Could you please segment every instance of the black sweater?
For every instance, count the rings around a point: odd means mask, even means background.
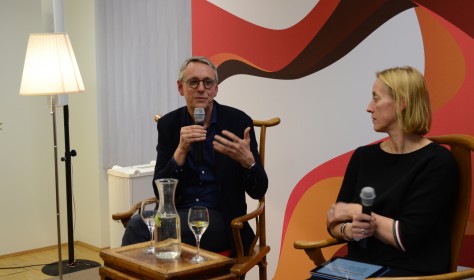
[[[216,175],[216,184],[218,191],[219,206],[225,221],[230,226],[227,228],[228,240],[233,240],[230,224],[232,219],[247,214],[246,193],[255,200],[263,197],[267,190],[268,186],[268,179],[265,171],[261,164],[256,140],[254,130],[251,128],[251,140],[250,147],[256,161],[256,165],[252,168],[252,172],[244,168],[236,161],[220,153],[216,153],[214,174]],[[189,170],[186,164],[183,167],[183,172],[177,174],[171,160],[180,140],[180,130],[182,126],[186,125],[186,119],[190,118],[186,107],[182,107],[167,114],[160,118],[157,124],[158,133],[157,160],[155,168],[154,179],[171,177],[181,180]],[[248,127],[253,127],[252,119],[242,111],[228,106],[222,105],[214,101],[213,110],[217,110],[217,122],[216,133],[221,134],[222,130],[226,130],[230,131],[239,137],[243,139],[244,130]],[[242,234],[242,241],[244,245],[244,251],[246,252],[250,245],[254,234],[249,224],[245,222]],[[183,193],[180,187],[181,183],[179,181],[175,196],[177,201],[182,198]],[[236,254],[233,241],[231,247],[233,254]],[[158,197],[158,192],[154,184],[155,195]]]
[[[453,195],[458,185],[457,165],[451,153],[445,148],[434,142],[416,151],[405,154],[390,154],[383,151],[378,144],[358,148],[354,153],[349,163],[337,201],[360,203],[359,195],[362,188],[369,185],[375,189],[376,195],[372,209],[374,213],[391,218],[398,221],[399,240],[405,251],[383,243],[373,237],[368,238],[368,246],[364,249],[355,242],[349,242],[349,258],[376,264],[384,265],[405,270],[415,271],[421,274],[435,274],[449,272],[450,250],[450,212],[453,207]]]

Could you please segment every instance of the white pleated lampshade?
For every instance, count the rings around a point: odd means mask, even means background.
[[[48,95],[67,94],[83,92],[85,89],[79,69],[69,37],[67,33],[32,33],[29,38],[20,90],[20,95]]]

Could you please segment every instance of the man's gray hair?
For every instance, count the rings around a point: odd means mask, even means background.
[[[185,60],[181,66],[179,72],[179,80],[182,81],[184,77],[184,71],[189,63],[194,62],[202,63],[205,64],[209,65],[214,72],[215,73],[215,77],[216,83],[218,80],[217,67],[207,58],[203,56],[194,56]]]

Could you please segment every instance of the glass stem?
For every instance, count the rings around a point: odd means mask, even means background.
[[[201,256],[200,255],[200,238],[198,237],[197,236],[196,241],[197,253],[197,257]]]
[[[154,247],[154,229],[153,227],[150,231],[150,249]]]

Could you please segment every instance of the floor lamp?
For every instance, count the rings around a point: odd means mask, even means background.
[[[49,96],[53,126],[55,181],[58,251],[57,274],[61,280],[64,272],[61,250],[61,238],[60,215],[58,167],[56,116],[56,95],[79,93],[85,90],[79,70],[69,38],[67,33],[32,33],[29,38],[20,90],[20,95],[31,96]],[[68,240],[70,244],[75,240]]]

